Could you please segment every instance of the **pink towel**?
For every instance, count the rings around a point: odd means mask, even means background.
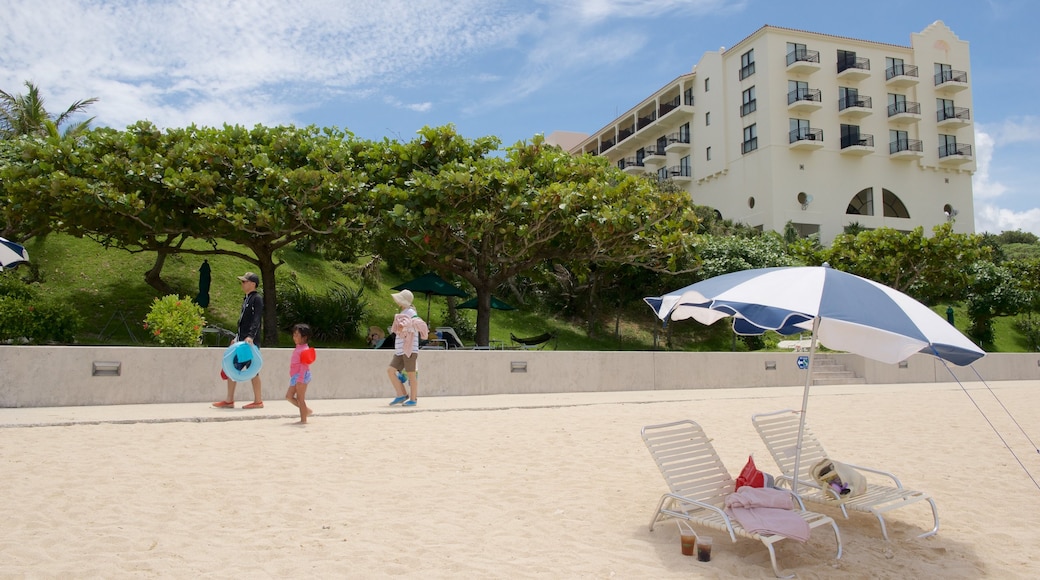
[[[727,510],[741,525],[746,530],[753,533],[779,534],[804,543],[810,538],[810,526],[797,512],[793,511],[795,505],[791,493],[771,488],[753,488],[745,486],[726,498],[725,503]]]

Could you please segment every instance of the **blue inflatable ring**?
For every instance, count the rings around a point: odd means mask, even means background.
[[[242,382],[250,380],[258,374],[262,366],[262,358],[256,345],[243,341],[231,344],[225,351],[222,362],[222,369],[228,378],[237,382]]]

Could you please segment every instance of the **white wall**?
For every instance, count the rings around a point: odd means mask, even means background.
[[[512,393],[690,389],[800,385],[805,383],[805,372],[796,368],[797,353],[715,353],[542,351],[423,351],[420,355],[420,397]],[[0,407],[31,407],[196,402],[223,400],[227,388],[219,376],[223,348],[201,348],[43,346],[0,346]],[[393,395],[385,370],[392,354],[387,350],[319,349],[309,396],[315,399],[348,398],[389,398]],[[855,355],[832,355],[870,383],[949,382],[950,374],[937,359],[920,354],[910,358],[906,368],[869,361]],[[991,354],[974,365],[985,380],[1024,380],[1040,378],[1040,354]],[[264,349],[262,375],[265,399],[282,399],[287,387],[290,349]],[[119,376],[92,376],[94,362],[119,362]],[[251,400],[251,389],[247,382],[238,386],[236,401]],[[957,377],[965,381],[978,381],[973,370],[955,367]],[[524,367],[526,372],[513,372],[515,367]]]

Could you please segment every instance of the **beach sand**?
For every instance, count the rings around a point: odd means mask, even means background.
[[[801,387],[779,388],[421,398],[417,410],[386,408],[386,400],[310,401],[316,413],[308,426],[294,425],[293,408],[283,401],[269,401],[264,411],[222,411],[202,405],[140,405],[96,408],[0,409],[0,460],[4,493],[0,534],[0,578],[172,577],[185,578],[387,577],[416,578],[773,578],[767,551],[759,542],[729,539],[715,530],[712,562],[681,555],[677,526],[670,520],[647,529],[665,483],[640,439],[641,426],[689,418],[702,424],[731,473],[737,473],[752,452],[761,470],[777,471],[750,422],[750,414],[801,406]],[[942,527],[935,538],[915,538],[932,525],[926,502],[888,513],[891,542],[883,541],[876,519],[861,513],[844,520],[834,508],[807,506],[835,517],[844,539],[845,555],[833,560],[833,535],[820,527],[807,544],[785,541],[777,545],[780,565],[800,578],[1040,578],[1040,491],[958,384],[815,386],[809,401],[808,421],[833,458],[894,471],[907,487],[929,491],[938,503]],[[988,385],[1034,440],[1040,439],[1040,381],[1016,381]],[[984,387],[972,382],[968,391],[1032,474],[1040,476],[1040,456]]]

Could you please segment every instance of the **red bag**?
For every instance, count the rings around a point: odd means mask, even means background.
[[[739,490],[740,487],[745,486],[760,488],[765,486],[765,474],[756,468],[753,457],[749,455],[748,461],[736,479],[735,491]]]

